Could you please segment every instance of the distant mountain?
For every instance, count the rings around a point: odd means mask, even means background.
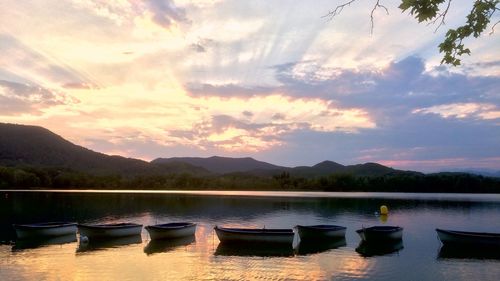
[[[500,178],[500,171],[491,169],[476,169],[470,168],[468,169],[462,169],[450,170],[453,172],[467,173],[470,174],[485,176],[490,177],[495,177]]]
[[[192,167],[186,164],[173,166],[157,165],[153,165],[145,161],[117,156],[111,156],[93,151],[74,144],[64,139],[60,136],[42,127],[0,123],[0,165],[11,166],[62,167],[95,174],[118,174],[130,176],[144,174],[174,173],[182,171],[185,172],[189,171],[200,172],[201,168]]]
[[[0,123],[0,165],[9,166],[62,167],[98,175],[119,174],[124,176],[169,174],[176,173],[187,173],[204,176],[212,174],[232,174],[268,177],[287,171],[291,176],[310,178],[340,173],[351,174],[357,176],[379,176],[397,173],[408,173],[421,174],[417,172],[398,170],[375,163],[369,163],[345,166],[332,161],[324,161],[312,166],[301,166],[292,168],[274,165],[266,162],[259,161],[249,157],[243,158],[234,158],[214,156],[206,158],[190,157],[158,158],[150,162],[118,156],[111,156],[90,150],[72,143],[46,129],[41,127]]]
[[[256,160],[252,158],[233,158],[213,156],[208,158],[192,157],[159,158],[152,161],[153,164],[180,163],[184,163],[203,168],[211,172],[219,174],[244,174],[254,176],[271,176],[279,174],[283,172],[288,172],[291,176],[309,178],[341,173],[350,174],[358,176],[378,176],[396,173],[419,173],[417,172],[410,172],[398,170],[375,163],[369,163],[345,166],[332,161],[324,161],[312,166],[299,166],[293,168],[273,165],[268,163]]]
[[[402,173],[417,173],[419,172],[397,170],[377,163],[367,163],[363,164],[349,165],[345,166],[335,162],[329,161],[324,161],[311,167],[303,166],[293,168],[289,170],[290,174],[295,176],[308,177],[312,177],[343,173],[344,174],[350,174],[358,176],[380,176],[389,174]]]
[[[249,157],[243,158],[234,158],[213,156],[208,158],[192,157],[184,157],[162,158],[158,158],[150,162],[154,164],[176,163],[180,163],[180,162],[203,168],[211,172],[219,174],[224,174],[236,172],[246,172],[262,170],[274,170],[289,169],[264,162],[255,160],[255,159]]]

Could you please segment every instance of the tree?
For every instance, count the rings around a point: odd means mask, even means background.
[[[449,29],[446,34],[443,42],[439,46],[439,52],[444,54],[441,63],[457,66],[461,63],[460,57],[465,54],[470,55],[470,49],[465,47],[463,40],[471,36],[477,38],[485,31],[495,12],[499,11],[500,0],[475,0],[472,9],[466,17],[466,23],[454,29]],[[444,25],[452,0],[401,0],[399,7],[403,12],[408,11],[419,23],[424,22],[431,24],[437,24],[437,30]],[[331,19],[340,14],[344,8],[358,0],[349,0],[329,12],[326,16]],[[370,14],[372,30],[374,25],[374,12],[378,9],[384,9],[388,15],[388,8],[381,3],[381,0],[374,0],[375,3]],[[500,21],[496,21],[492,26],[490,34],[494,33],[494,28]]]

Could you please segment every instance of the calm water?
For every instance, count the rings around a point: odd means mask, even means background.
[[[0,280],[262,280],[352,280],[359,279],[382,280],[500,280],[500,255],[484,255],[480,253],[457,252],[449,253],[442,249],[435,232],[435,227],[477,231],[500,232],[500,195],[436,195],[361,193],[326,194],[322,193],[292,193],[288,194],[259,192],[247,193],[205,192],[186,194],[176,192],[162,193],[113,192],[107,193],[83,192],[0,192]],[[11,223],[65,220],[86,223],[132,222],[149,224],[178,221],[192,221],[198,223],[195,239],[156,243],[150,242],[147,232],[143,229],[142,238],[114,240],[107,243],[81,245],[71,237],[43,243],[16,243]],[[345,241],[309,246],[294,242],[294,249],[238,248],[221,246],[213,231],[214,225],[249,227],[290,228],[297,224],[338,224],[348,227]],[[354,230],[361,227],[381,224],[398,225],[404,227],[403,245],[391,245],[384,249],[359,248],[360,240]],[[374,214],[383,203],[389,207],[390,214],[385,222]]]

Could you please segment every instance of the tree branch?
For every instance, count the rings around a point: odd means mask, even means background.
[[[373,34],[374,24],[374,12],[379,8],[384,8],[386,12],[388,16],[389,14],[389,12],[387,7],[381,4],[380,5],[380,0],[377,0],[370,14],[371,24],[371,34]],[[450,1],[452,0],[448,0]]]
[[[356,1],[357,0],[351,0],[347,2],[346,2],[343,4],[336,6],[335,9],[330,11],[325,15],[322,17],[326,17],[329,19],[327,20],[332,20],[333,18],[341,13],[344,8],[344,7],[348,6],[352,3]]]
[[[490,35],[492,35],[495,31],[496,24],[497,26],[500,22],[500,20],[498,21],[493,25],[489,34]]]
[[[432,22],[428,23],[428,25],[434,25],[440,18],[440,22],[439,24],[436,28],[434,32],[436,33],[442,25],[445,25],[445,19],[451,4],[451,1],[453,0],[448,0],[447,3],[447,5],[445,9],[441,14],[440,12]]]

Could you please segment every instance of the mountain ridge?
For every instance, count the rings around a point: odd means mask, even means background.
[[[343,165],[333,161],[327,160],[318,163],[312,166],[285,167],[276,165],[249,157],[236,158],[215,156],[205,158],[199,157],[185,157],[157,158],[149,162],[137,159],[100,153],[72,143],[47,129],[39,126],[0,123],[0,165],[11,166],[31,165],[36,166],[63,167],[96,174],[119,174],[125,176],[132,176],[144,174],[187,173],[203,175],[216,175],[236,173],[269,177],[285,172],[297,177],[315,177],[336,174],[349,174],[357,176],[377,176],[402,173],[417,174],[424,174],[419,172],[398,170],[376,163],[369,163],[350,165]]]

